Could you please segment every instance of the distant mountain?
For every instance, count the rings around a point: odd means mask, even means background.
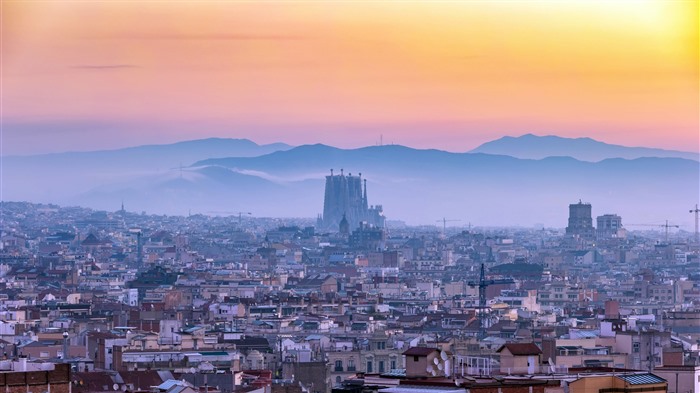
[[[119,161],[123,164],[132,165],[150,164],[162,161],[172,164],[178,164],[189,165],[196,161],[208,158],[221,157],[244,157],[257,156],[283,150],[289,150],[292,146],[282,143],[276,143],[264,145],[259,145],[249,139],[219,138],[208,138],[158,145],[146,145],[110,150],[79,152],[71,152],[24,156],[5,156],[4,159],[10,159],[25,162],[33,162],[42,161],[54,164],[64,162],[74,163],[80,160],[89,161],[95,159],[110,162]]]
[[[323,210],[325,176],[333,169],[335,174],[362,174],[368,181],[369,204],[382,204],[389,219],[402,219],[412,224],[433,223],[443,217],[461,220],[461,225],[531,225],[539,223],[555,227],[566,227],[568,204],[582,200],[592,203],[594,216],[610,213],[622,215],[623,223],[656,223],[667,219],[678,225],[692,225],[692,217],[686,211],[697,203],[700,186],[700,166],[697,161],[680,158],[605,159],[599,162],[580,161],[570,157],[553,157],[537,160],[479,153],[452,153],[436,150],[421,150],[395,145],[342,149],[324,145],[307,145],[253,157],[206,158],[181,169],[175,166],[159,170],[139,171],[128,169],[105,174],[85,168],[63,166],[60,175],[49,167],[32,174],[31,182],[17,176],[5,167],[4,199],[81,205],[115,211],[123,200],[127,210],[169,214],[206,213],[210,211],[248,210],[257,216],[314,217]]]
[[[475,153],[480,153],[504,155],[525,159],[539,159],[558,156],[568,156],[579,160],[595,162],[610,158],[618,158],[633,159],[645,157],[667,157],[682,158],[700,161],[700,155],[696,153],[640,147],[631,147],[609,144],[589,138],[565,138],[557,136],[538,136],[531,134],[527,134],[517,137],[508,136],[483,144],[470,152]]]
[[[149,145],[113,150],[82,152],[73,152],[27,156],[2,156],[3,193],[6,200],[28,198],[35,201],[36,195],[41,196],[47,201],[73,197],[89,190],[118,183],[130,182],[139,178],[170,173],[178,174],[181,166],[186,167],[199,160],[215,157],[249,157],[267,154],[277,151],[291,149],[289,145],[278,143],[266,145],[259,145],[247,139],[210,138],[160,145]]]
[[[673,218],[680,223],[691,221],[682,206],[694,206],[700,187],[700,167],[697,161],[678,158],[607,159],[599,162],[586,162],[567,157],[552,157],[540,160],[525,160],[512,157],[474,153],[452,153],[435,150],[420,150],[399,146],[377,146],[348,150],[321,145],[308,145],[259,157],[212,159],[195,163],[196,167],[219,166],[245,173],[254,173],[269,179],[286,179],[291,188],[295,181],[306,179],[317,202],[310,208],[291,200],[285,203],[301,215],[311,215],[322,210],[324,176],[334,168],[337,175],[342,167],[345,173],[361,174],[368,179],[370,203],[383,203],[387,215],[412,222],[430,223],[441,217],[451,217],[469,223],[529,224],[538,222],[561,227],[565,226],[569,203],[582,199],[593,204],[594,215],[616,213],[633,222],[649,222]]]

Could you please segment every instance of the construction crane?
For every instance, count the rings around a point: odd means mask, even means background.
[[[665,228],[665,241],[667,245],[668,243],[668,231],[669,227],[680,228],[680,226],[678,225],[669,224],[668,221],[669,220],[666,220],[664,225],[660,225],[660,226]]]
[[[679,228],[681,227],[679,225],[671,224],[670,225],[666,219],[665,224],[627,224],[627,226],[641,226],[660,227],[665,228],[665,241],[668,245],[668,229],[671,228]]]
[[[436,220],[437,223],[442,222],[443,224],[443,236],[446,232],[446,223],[449,222],[455,222],[462,221],[459,219],[447,219],[443,217],[441,220]]]
[[[208,211],[207,214],[223,215],[227,215],[229,216],[234,215],[238,215],[238,220],[239,228],[242,224],[242,217],[244,214],[247,215],[252,215],[252,213],[250,212],[245,212],[237,211],[239,212],[229,211]]]
[[[479,281],[471,281],[467,283],[470,287],[478,287],[479,297],[479,304],[478,308],[480,309],[479,318],[480,327],[479,332],[479,338],[484,338],[486,334],[486,318],[487,320],[486,311],[486,288],[491,285],[508,284],[515,284],[514,280],[509,278],[505,279],[486,279],[485,272],[485,266],[482,262],[480,270],[480,276]]]
[[[698,209],[698,204],[696,204],[695,209],[691,209],[689,212],[691,213],[695,213],[695,228],[694,239],[696,244],[700,244],[699,223],[699,215],[700,209]]]

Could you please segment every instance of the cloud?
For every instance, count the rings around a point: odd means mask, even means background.
[[[71,68],[81,69],[96,70],[116,70],[121,69],[138,68],[138,66],[129,64],[107,64],[105,65],[76,65]]]
[[[193,34],[135,34],[131,33],[114,36],[100,37],[103,38],[120,38],[142,40],[178,40],[183,41],[187,40],[196,41],[293,41],[306,39],[305,37],[297,35],[273,34],[257,34],[235,33],[215,33]]]
[[[174,35],[170,35],[156,36],[156,39],[190,40],[210,40],[233,41],[290,41],[303,39],[299,36],[289,35],[265,34],[178,34]]]

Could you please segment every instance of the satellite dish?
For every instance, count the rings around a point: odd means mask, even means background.
[[[434,361],[433,361],[436,366],[439,362],[438,358],[434,358]]]
[[[437,374],[436,370],[432,370],[431,374],[433,375],[431,376],[436,376]]]
[[[442,371],[443,369],[444,368],[442,363],[441,363],[437,365],[438,370]]]
[[[448,356],[447,356],[446,352],[442,351],[444,352],[441,352],[441,356],[440,354],[442,360],[444,361],[447,360]]]
[[[448,378],[451,374],[451,368],[450,366],[451,364],[449,360],[446,360],[444,364],[445,365],[444,368],[446,376],[448,376]]]
[[[433,370],[432,366],[430,365],[429,364],[426,368],[426,372],[429,373]]]
[[[118,391],[119,390],[119,386],[116,382],[112,387],[114,391]]]
[[[196,373],[197,370],[193,367],[192,366],[189,370],[190,373],[192,374]]]
[[[127,386],[126,385],[122,385],[121,388],[121,389],[124,393],[127,389]]]

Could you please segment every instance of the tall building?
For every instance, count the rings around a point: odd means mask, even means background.
[[[582,203],[579,199],[578,203],[569,205],[569,212],[568,225],[566,228],[566,234],[572,236],[592,240],[595,235],[594,227],[592,225],[592,206],[588,203]]]
[[[596,234],[598,239],[607,239],[619,237],[619,233],[622,229],[621,217],[615,214],[604,214],[606,215],[598,216],[597,219]]]
[[[361,174],[354,176],[350,173],[346,176],[341,168],[341,175],[334,175],[333,170],[326,178],[323,215],[319,218],[318,226],[322,229],[338,231],[344,216],[347,221],[350,232],[358,228],[362,221],[376,227],[384,227],[385,219],[383,213],[383,209],[381,205],[372,206],[368,205],[366,179],[362,179]]]

